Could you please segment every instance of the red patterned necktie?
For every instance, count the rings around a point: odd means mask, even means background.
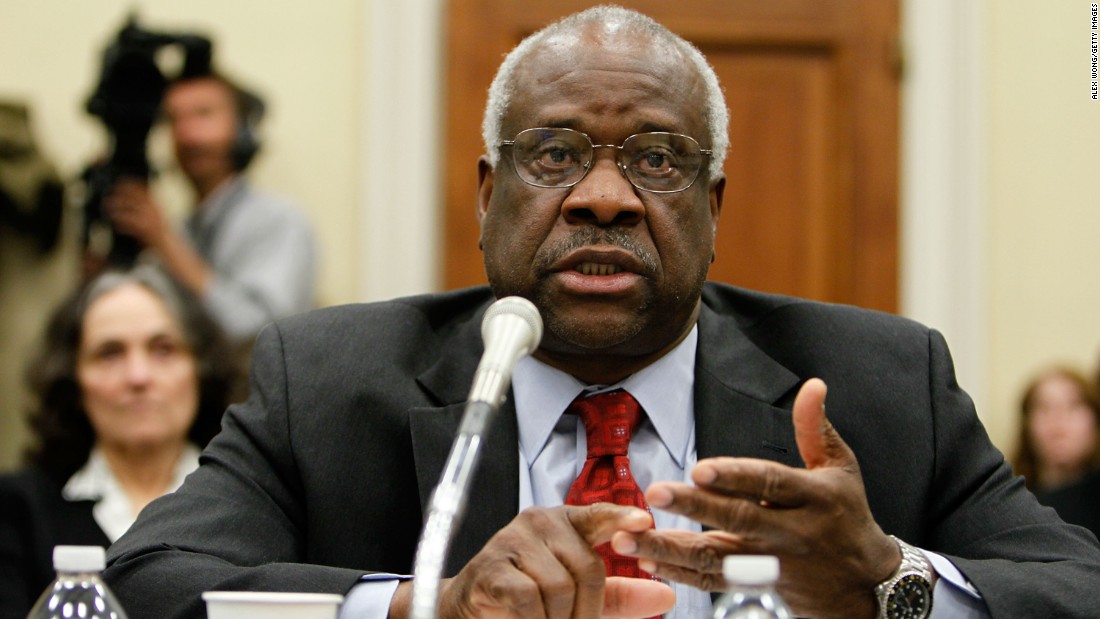
[[[641,407],[633,396],[621,389],[584,398],[583,394],[573,401],[566,412],[578,415],[584,424],[587,437],[587,459],[581,472],[570,488],[565,501],[569,505],[585,505],[601,502],[607,502],[649,509],[642,493],[631,473],[627,454],[630,439],[641,417]],[[604,560],[608,576],[620,576],[644,578],[654,578],[640,569],[636,559],[620,555],[611,551],[609,542],[595,548]]]

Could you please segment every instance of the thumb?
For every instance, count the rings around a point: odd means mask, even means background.
[[[845,466],[856,461],[854,455],[825,416],[826,385],[821,379],[813,378],[804,383],[796,397],[792,413],[795,436],[800,454],[808,469],[830,466]]]
[[[617,577],[607,577],[605,584],[602,617],[606,619],[631,619],[647,617],[658,617],[671,610],[675,602],[675,594],[669,585],[659,581],[639,578]]]

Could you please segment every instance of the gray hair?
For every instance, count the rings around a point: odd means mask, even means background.
[[[179,285],[173,282],[170,277],[160,269],[150,264],[140,264],[127,271],[109,270],[98,275],[87,286],[80,304],[79,314],[82,316],[93,303],[104,295],[128,284],[137,284],[151,292],[165,304],[172,316],[185,331],[188,326],[188,315]],[[190,345],[190,333],[185,333]]]
[[[490,164],[495,168],[499,161],[500,132],[505,113],[515,92],[515,71],[532,50],[551,38],[575,33],[591,26],[641,35],[650,40],[666,44],[679,51],[703,80],[706,94],[705,118],[710,134],[710,147],[713,151],[708,174],[713,177],[721,171],[729,144],[728,129],[728,113],[720,84],[714,71],[698,48],[646,15],[614,5],[602,5],[566,17],[527,37],[505,57],[490,87],[482,127],[482,136]]]

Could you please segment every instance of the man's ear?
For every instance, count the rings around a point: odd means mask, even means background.
[[[486,155],[482,155],[478,160],[478,179],[477,202],[477,214],[479,223],[481,222],[488,209],[493,187],[493,169]]]
[[[712,219],[712,242],[716,239],[719,221],[723,204],[724,194],[724,190],[726,183],[726,178],[724,174],[719,174],[718,177],[712,180],[709,195],[710,208]]]
[[[477,217],[479,224],[479,231],[478,248],[483,250],[484,217],[488,210],[493,188],[493,184],[494,176],[493,169],[486,155],[482,155],[478,161]]]

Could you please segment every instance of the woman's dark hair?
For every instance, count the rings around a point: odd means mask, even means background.
[[[1022,476],[1028,488],[1035,491],[1038,484],[1039,463],[1030,429],[1030,419],[1035,407],[1035,401],[1039,387],[1048,379],[1055,376],[1063,377],[1073,383],[1078,389],[1082,398],[1091,411],[1100,429],[1100,392],[1095,384],[1089,381],[1083,373],[1070,367],[1054,366],[1039,372],[1027,383],[1019,404],[1020,419],[1016,452],[1012,460],[1012,465],[1015,473]],[[1100,467],[1100,440],[1098,440],[1086,466],[1092,468]]]
[[[77,361],[85,314],[92,303],[105,294],[127,284],[138,284],[162,300],[179,325],[196,363],[199,394],[197,415],[188,435],[189,439],[201,448],[219,431],[221,417],[230,400],[237,378],[237,367],[224,334],[203,308],[198,298],[159,269],[148,265],[142,265],[127,271],[109,271],[96,276],[55,310],[48,323],[42,348],[28,368],[27,378],[34,403],[28,420],[35,441],[24,453],[25,462],[40,467],[62,484],[87,462],[96,437],[83,406],[81,390],[77,376]]]

